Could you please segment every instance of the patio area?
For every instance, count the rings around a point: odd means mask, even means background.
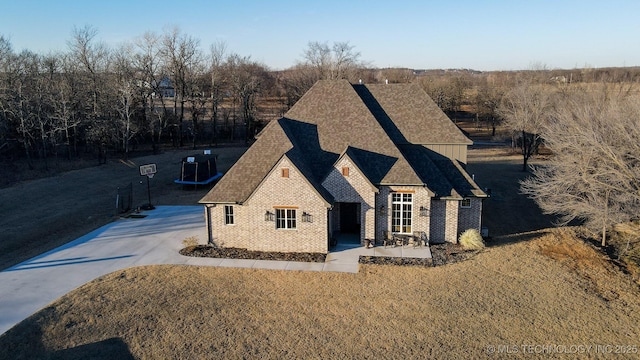
[[[366,247],[360,244],[359,237],[357,234],[339,234],[337,245],[330,249],[326,259],[326,263],[337,262],[339,261],[344,262],[357,263],[360,256],[384,257],[407,258],[431,259],[432,255],[429,246],[422,246],[414,247],[411,243],[410,245],[384,246],[378,242],[372,247]]]

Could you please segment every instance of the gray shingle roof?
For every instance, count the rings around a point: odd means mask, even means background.
[[[407,142],[414,144],[464,144],[471,145],[472,141],[466,137],[462,131],[454,124],[421,87],[416,84],[386,84],[354,85],[354,87],[365,87],[377,101],[398,128]]]
[[[471,144],[470,140],[442,113],[424,91],[416,85],[408,84],[380,85],[353,85],[346,81],[319,81],[286,113],[284,118],[272,122],[263,130],[257,140],[209,193],[199,202],[204,203],[242,203],[248,199],[271,170],[283,156],[287,156],[305,176],[309,182],[329,204],[334,200],[321,183],[343,151],[355,162],[373,185],[425,185],[435,194],[442,197],[485,196],[459,163],[436,153],[418,144]]]
[[[291,149],[293,145],[277,122],[275,122],[264,129],[260,137],[229,170],[212,189],[199,201],[203,203],[243,203],[253,192],[284,154]]]

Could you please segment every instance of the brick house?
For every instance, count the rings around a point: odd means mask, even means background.
[[[431,242],[456,242],[459,234],[468,228],[481,229],[482,200],[486,195],[466,172],[467,145],[473,144],[418,85],[412,84],[380,84],[372,85],[352,84],[346,81],[318,81],[281,119],[270,122],[258,136],[256,141],[200,202],[205,205],[209,242],[222,247],[235,247],[261,251],[304,252],[328,252],[333,238],[339,232],[359,234],[361,244],[367,239],[382,240],[385,229],[398,234],[424,231]]]

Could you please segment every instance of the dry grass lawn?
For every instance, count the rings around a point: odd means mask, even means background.
[[[590,246],[575,238],[572,229],[557,229],[518,235],[508,244],[490,247],[468,261],[434,268],[401,267],[368,265],[357,274],[277,271],[199,267],[161,266],[134,268],[116,272],[96,280],[70,293],[0,336],[0,358],[144,358],[148,359],[211,358],[482,358],[489,356],[504,358],[505,354],[489,354],[486,349],[516,345],[518,352],[508,358],[576,358],[578,354],[524,354],[522,345],[621,345],[640,346],[640,292],[637,285]],[[602,358],[594,348],[580,358]],[[614,358],[637,358],[638,354],[626,354]]]

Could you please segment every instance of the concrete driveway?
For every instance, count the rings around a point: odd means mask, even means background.
[[[144,218],[131,218],[115,221],[60,247],[0,272],[0,334],[45,306],[74,289],[98,277],[119,270],[136,266],[163,264],[253,268],[280,270],[359,272],[359,255],[431,257],[428,247],[425,251],[414,251],[403,249],[364,248],[358,244],[340,244],[329,253],[324,263],[316,263],[284,261],[250,260],[186,257],[179,254],[183,240],[189,237],[197,237],[201,245],[207,241],[203,206],[158,206],[155,210],[143,212]]]
[[[206,243],[207,239],[203,208],[199,206],[159,206],[154,210],[145,212],[146,217],[124,219],[113,222],[60,247],[0,272],[0,334],[53,301],[74,289],[98,277],[120,269],[136,266],[158,264],[175,264],[291,270],[322,271],[339,271],[358,272],[358,255],[346,252],[333,261],[317,263],[200,258],[182,256],[178,252],[183,246],[182,242],[186,237],[196,236],[200,243]]]

